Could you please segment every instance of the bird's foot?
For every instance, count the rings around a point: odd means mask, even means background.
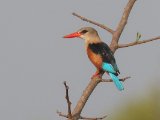
[[[92,79],[96,78],[100,78],[103,77],[99,74],[95,74],[90,78]]]
[[[92,79],[102,79],[102,77],[104,73],[105,72],[101,70],[97,70],[91,78]]]

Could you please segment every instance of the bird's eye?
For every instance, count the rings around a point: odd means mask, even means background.
[[[79,33],[84,34],[88,32],[87,30],[84,30]]]

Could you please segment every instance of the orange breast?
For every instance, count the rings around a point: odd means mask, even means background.
[[[90,60],[96,67],[96,68],[101,69],[102,63],[102,57],[98,54],[93,53],[92,50],[91,51],[88,47],[87,49],[87,53]]]

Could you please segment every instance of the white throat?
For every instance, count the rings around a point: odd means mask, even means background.
[[[94,44],[101,42],[102,42],[100,38],[99,37],[98,35],[97,37],[91,38],[86,38],[85,41],[85,46],[86,50],[88,46],[90,44],[96,43]]]

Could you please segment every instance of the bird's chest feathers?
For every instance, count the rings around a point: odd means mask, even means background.
[[[87,49],[87,54],[90,60],[97,68],[101,69],[102,63],[102,58],[100,54],[93,52],[93,50],[88,47],[87,47],[86,51]]]

